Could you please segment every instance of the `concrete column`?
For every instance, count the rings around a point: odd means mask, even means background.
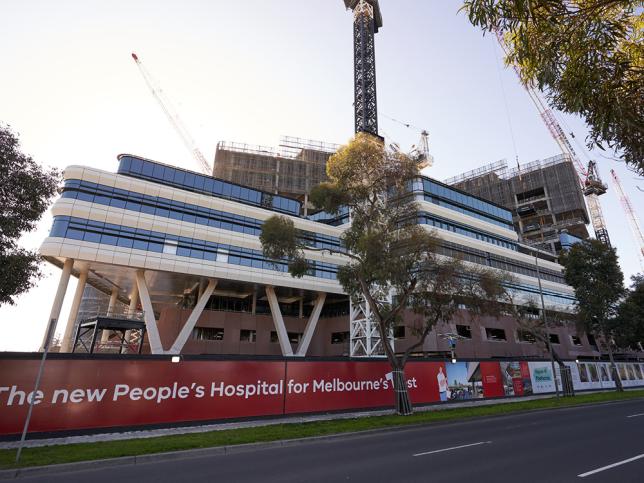
[[[252,296],[252,315],[256,315],[257,296],[257,292],[256,289],[255,289]]]
[[[87,280],[89,267],[85,264],[81,269],[72,305],[68,319],[66,328],[62,339],[60,352],[72,352],[73,338],[75,334],[74,327],[75,329],[75,323],[78,316],[79,309],[86,283]]]
[[[135,284],[132,290],[130,297],[130,302],[127,317],[132,318],[135,316],[138,303],[138,292]],[[125,334],[125,341],[129,344],[131,340],[131,330],[127,330]]]
[[[179,354],[190,336],[207,303],[215,290],[217,284],[217,280],[210,280],[206,288],[200,297],[198,301],[171,348],[166,352],[173,354]]]
[[[137,270],[136,275],[137,285],[139,294],[143,308],[147,335],[149,340],[151,353],[154,354],[163,354],[164,351],[157,326],[153,308],[150,297],[149,292],[145,278],[145,270]]]
[[[296,355],[302,357],[306,356],[307,351],[316,328],[327,294],[323,292],[319,292],[313,310],[305,328],[304,333],[297,350]]]
[[[113,286],[111,293],[106,316],[115,316],[116,305],[118,301],[118,288]],[[103,330],[101,337],[101,343],[107,343],[112,332],[108,330]]]
[[[136,313],[136,311],[138,303],[138,292],[136,286],[132,289],[132,291],[130,295],[130,303],[129,305],[128,316],[131,317]]]
[[[50,332],[55,334],[55,326],[58,320],[64,299],[68,284],[70,275],[74,264],[74,260],[70,258],[65,260],[58,287],[51,309],[47,326],[40,349],[42,352],[47,343],[48,331],[49,326],[53,323],[54,329]]]
[[[289,340],[288,335],[275,292],[273,286],[266,286],[266,292],[273,320],[277,333],[283,356],[293,356],[291,344]]]
[[[299,318],[302,319],[303,317],[304,299],[303,295],[302,295],[299,301]]]

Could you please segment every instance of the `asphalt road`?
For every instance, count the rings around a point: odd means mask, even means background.
[[[570,482],[644,482],[644,400],[536,412],[364,434],[307,442],[292,446],[266,448],[231,454],[192,458],[25,478],[20,481],[57,483],[89,482],[93,483],[158,482],[334,482],[339,481],[362,482]]]

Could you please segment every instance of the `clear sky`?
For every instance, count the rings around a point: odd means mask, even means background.
[[[137,52],[172,100],[203,153],[212,160],[218,140],[277,146],[281,134],[344,143],[353,133],[352,19],[340,0],[181,0],[110,0],[4,0],[0,2],[2,73],[0,77],[0,122],[8,123],[20,134],[23,149],[41,163],[60,168],[77,163],[114,171],[118,153],[131,153],[192,169],[199,169],[160,110],[129,55]],[[503,158],[514,164],[515,154],[509,126],[513,129],[517,155],[522,163],[558,155],[559,151],[513,71],[503,68],[496,43],[469,24],[457,0],[380,0],[385,24],[376,37],[379,112],[429,131],[435,165],[426,173],[440,180]],[[17,305],[0,307],[0,350],[36,350],[42,338],[60,271],[46,264],[46,277],[30,292],[19,298]],[[618,200],[612,191],[602,199],[609,230],[627,277],[639,270],[636,248]],[[621,165],[596,154],[601,173],[607,183],[611,167],[618,172],[642,220],[644,211],[634,176]],[[420,133],[380,116],[381,133],[407,148],[416,143]],[[24,237],[23,245],[36,249],[50,229],[51,216],[45,215],[37,231]],[[64,330],[76,279],[72,279],[57,331]],[[564,117],[581,141],[586,135],[583,121]]]

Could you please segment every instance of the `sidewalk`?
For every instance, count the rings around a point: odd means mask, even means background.
[[[55,438],[26,440],[24,447],[29,448],[80,443],[88,443],[157,437],[164,436],[256,427],[260,427],[283,424],[293,424],[333,420],[352,419],[375,416],[391,415],[395,413],[393,409],[367,411],[309,415],[290,417],[279,417],[268,419],[238,422],[226,422],[203,425],[166,428],[160,429],[140,430],[61,437]],[[473,400],[463,402],[435,404],[415,407],[414,412],[438,411],[456,408],[470,407],[514,403],[524,401],[552,398],[554,394],[546,394],[533,396],[503,399]],[[18,447],[19,441],[0,442],[0,449],[13,449]]]

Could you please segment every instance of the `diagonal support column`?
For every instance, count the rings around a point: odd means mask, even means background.
[[[212,295],[217,285],[217,280],[210,279],[208,285],[200,296],[197,303],[176,339],[174,343],[168,352],[172,354],[179,354],[190,336],[207,303]]]
[[[136,273],[136,278],[138,290],[144,312],[144,317],[146,328],[150,344],[150,349],[152,354],[163,354],[164,352],[159,333],[147,285],[145,278],[145,270],[138,270]]]
[[[300,357],[305,357],[307,352],[318,322],[320,314],[326,298],[326,293],[323,292],[319,292],[312,312],[305,328],[303,336],[297,349],[296,355]]]
[[[64,263],[57,290],[51,309],[49,320],[43,339],[42,343],[39,350],[44,351],[46,347],[48,348],[51,341],[50,339],[53,335],[56,327],[66,293],[69,280],[74,264],[74,260],[70,258],[67,258]]]
[[[107,317],[114,317],[116,313],[116,305],[118,302],[118,297],[119,291],[117,287],[113,287],[111,293],[107,311]],[[108,343],[112,332],[111,330],[103,330],[101,336],[101,343],[104,344]]]
[[[81,267],[81,268],[76,288],[65,331],[61,343],[60,352],[72,352],[73,348],[73,338],[77,320],[82,297],[86,284],[88,276],[89,267],[85,265]]]
[[[279,305],[273,286],[266,286],[266,292],[273,320],[277,333],[283,356],[293,356],[293,353]]]

